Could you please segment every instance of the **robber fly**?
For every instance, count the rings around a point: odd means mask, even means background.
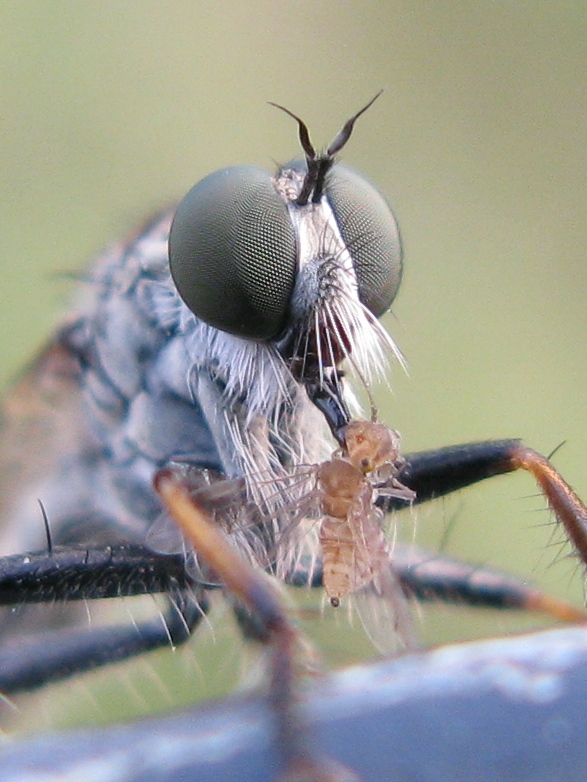
[[[158,215],[125,242],[108,249],[84,274],[79,298],[49,344],[6,398],[0,452],[2,471],[0,554],[50,551],[55,563],[59,547],[79,547],[86,567],[88,547],[132,551],[142,547],[162,514],[162,504],[153,486],[153,475],[171,463],[181,463],[245,482],[247,501],[258,506],[259,523],[233,535],[238,546],[264,565],[267,551],[276,551],[293,497],[273,488],[303,465],[319,465],[332,453],[331,432],[337,437],[349,421],[347,384],[340,367],[345,358],[364,383],[385,372],[387,356],[402,356],[378,319],[392,304],[401,280],[401,248],[397,224],[383,196],[359,174],[334,161],[372,100],[346,123],[324,154],[315,152],[304,123],[296,118],[306,159],[288,162],[273,175],[254,167],[233,167],[211,174],[196,185],[174,211]],[[203,598],[185,618],[195,587],[174,574],[174,608],[186,626],[200,620]],[[22,593],[21,602],[62,599],[41,589],[37,572],[35,595]],[[48,543],[37,500],[48,520],[52,540]],[[107,593],[124,594],[125,577]],[[277,575],[288,572],[288,563],[277,563]],[[144,591],[161,583],[144,578]],[[3,626],[19,621],[14,611]],[[68,598],[82,595],[72,588]]]
[[[153,551],[145,542],[152,527],[167,513],[178,522],[194,499],[184,493],[186,476],[207,471],[243,483],[245,503],[256,507],[258,521],[230,532],[235,544],[251,561],[267,565],[267,552],[279,551],[284,529],[299,517],[299,496],[290,481],[302,465],[316,465],[327,588],[335,601],[362,584],[381,587],[389,551],[379,532],[377,504],[385,511],[445,494],[482,479],[521,468],[532,471],[576,547],[587,556],[586,509],[547,461],[515,440],[492,441],[409,455],[400,463],[393,449],[373,469],[354,458],[348,384],[341,368],[345,361],[364,384],[385,373],[387,357],[402,355],[377,319],[390,308],[401,282],[402,262],[398,225],[384,197],[360,175],[335,160],[358,120],[375,99],[349,119],[324,153],[316,153],[304,122],[282,107],[297,123],[305,157],[280,167],[275,175],[254,167],[232,167],[207,176],[188,193],[175,211],[158,215],[125,242],[109,249],[86,273],[79,299],[48,345],[6,399],[0,450],[3,528],[0,534],[1,558],[0,598],[4,604],[97,598],[161,592],[171,597],[165,622],[129,628],[125,635],[95,631],[91,647],[75,633],[42,640],[34,663],[19,668],[22,656],[0,657],[0,688],[6,691],[28,688],[137,651],[184,641],[203,616],[209,583],[186,567],[185,556]],[[260,605],[229,568],[217,561],[220,578],[254,610],[276,605],[270,598]],[[189,524],[190,538],[201,554],[210,524],[201,519]],[[342,493],[331,477],[349,488],[347,463],[356,473],[346,508],[337,507]],[[267,620],[272,629],[290,627],[282,612],[269,610]],[[334,527],[358,534],[336,551]],[[288,576],[291,562],[284,561],[273,571]],[[334,586],[342,572],[349,581],[347,587]],[[331,435],[338,441],[340,453],[332,455]],[[43,527],[37,499],[49,524]],[[289,482],[293,491],[274,491]],[[34,459],[22,460],[23,446]],[[292,561],[304,560],[295,550]]]

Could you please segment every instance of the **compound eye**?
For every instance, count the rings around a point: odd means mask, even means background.
[[[389,206],[383,196],[368,182],[356,172],[340,164],[336,164],[327,176],[325,192],[336,217],[339,229],[352,258],[358,283],[360,300],[376,317],[380,317],[390,306],[398,291],[402,273],[402,252],[398,226]]]
[[[249,339],[268,340],[278,335],[285,327],[296,271],[296,247],[293,227],[285,204],[276,191],[271,176],[261,168],[243,166],[223,169],[208,176],[193,187],[178,206],[171,228],[169,243],[169,256],[171,273],[181,298],[196,316],[215,328]]]

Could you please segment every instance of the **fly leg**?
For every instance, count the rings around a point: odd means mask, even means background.
[[[340,782],[357,779],[348,770],[318,756],[311,751],[297,702],[299,680],[304,668],[300,663],[306,643],[290,619],[287,607],[276,584],[265,574],[255,569],[244,561],[222,531],[216,526],[194,500],[178,474],[169,468],[159,472],[155,477],[155,487],[168,511],[196,551],[215,572],[231,593],[253,613],[264,631],[256,633],[258,638],[264,638],[271,651],[269,695],[277,726],[276,737],[282,756],[282,773],[280,778],[289,782]]]
[[[545,614],[558,621],[575,622],[587,620],[587,611],[574,605],[563,599],[551,596],[508,573],[483,565],[469,563],[446,555],[433,552],[420,547],[395,543],[393,548],[392,563],[407,596],[418,601],[441,601],[445,603],[497,609],[531,611]]]
[[[50,551],[0,558],[0,606],[17,606],[75,600],[80,601],[159,593],[168,595],[168,610],[159,617],[131,626],[111,626],[92,628],[60,628],[9,640],[0,647],[0,693],[11,694],[32,689],[117,661],[127,659],[141,653],[170,645],[177,646],[188,640],[203,616],[207,606],[205,592],[188,576],[182,556],[158,554],[138,546],[129,545],[102,549],[56,547]]]
[[[405,455],[405,462],[397,478],[416,493],[415,503],[420,503],[443,496],[488,478],[522,469],[532,473],[578,556],[587,565],[587,509],[581,500],[547,459],[516,439],[478,442],[448,447]],[[404,554],[398,567],[402,580],[414,594],[496,607],[515,608],[546,612],[563,621],[585,620],[587,614],[563,601],[552,598],[506,575],[500,579],[498,574],[487,569],[461,565],[452,560],[421,553],[415,554],[411,562]],[[377,503],[386,511],[404,508],[407,503],[402,498],[381,496]]]

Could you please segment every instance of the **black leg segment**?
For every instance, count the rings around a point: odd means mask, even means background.
[[[507,439],[476,442],[407,454],[405,458],[405,464],[398,476],[401,482],[416,492],[416,503],[422,503],[472,485],[484,479],[514,471],[520,467],[512,460],[521,444],[519,439]],[[405,501],[394,498],[384,500],[386,510],[399,509],[406,506]]]

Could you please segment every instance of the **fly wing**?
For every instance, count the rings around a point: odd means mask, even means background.
[[[44,539],[43,525],[37,498],[44,498],[43,488],[52,484],[65,458],[91,447],[90,438],[84,427],[80,389],[80,371],[77,358],[64,346],[56,340],[45,348],[5,396],[0,412],[0,550],[2,554],[21,552],[37,548]],[[71,484],[63,486],[63,491],[75,495],[75,487]]]
[[[246,491],[243,479],[228,479],[216,470],[198,467],[195,465],[173,461],[169,463],[176,476],[180,476],[195,503],[229,535],[232,531],[232,527],[244,518]],[[187,566],[198,581],[205,582],[210,581],[209,575],[201,569],[193,550],[193,545],[184,535],[175,521],[165,509],[151,524],[147,532],[146,544],[155,551],[168,554],[180,553],[184,555]]]
[[[318,500],[315,487],[315,467],[303,465],[277,479],[267,472],[256,473],[245,478],[228,479],[217,471],[186,463],[172,462],[175,472],[180,474],[183,482],[193,499],[232,540],[243,556],[247,556],[254,565],[273,571],[281,579],[298,584],[311,582],[319,564],[316,560],[316,535]],[[176,522],[164,511],[152,523],[147,534],[147,544],[155,550],[165,553],[185,553],[190,560],[193,554],[191,544],[183,536]],[[210,580],[199,571],[196,563],[195,576],[204,581]],[[250,498],[251,486],[257,497]]]
[[[96,533],[98,518],[92,516],[91,492],[92,470],[96,448],[84,422],[79,363],[75,355],[57,338],[47,345],[5,395],[0,410],[0,555],[44,550],[48,547],[39,500],[47,512],[53,540],[58,543],[63,530],[56,520],[78,518],[82,523],[79,535]],[[70,621],[78,613],[74,610],[65,611],[62,606],[48,612],[45,605],[2,609],[0,613],[0,635],[3,641],[38,631],[56,622]]]

